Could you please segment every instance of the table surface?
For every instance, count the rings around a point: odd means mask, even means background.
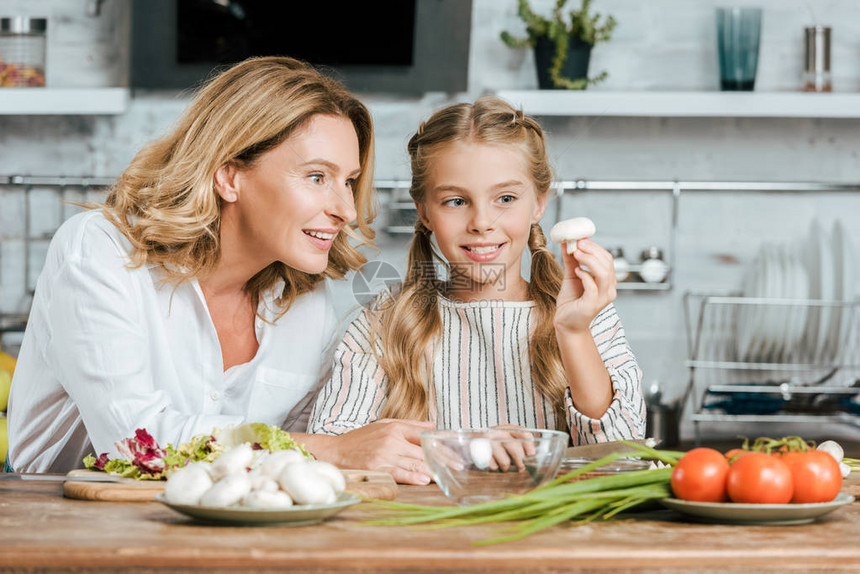
[[[562,525],[515,542],[477,547],[471,543],[493,536],[499,525],[422,530],[413,528],[370,526],[363,522],[379,514],[361,503],[320,524],[308,526],[215,526],[196,522],[156,502],[120,503],[63,499],[61,483],[0,481],[0,569],[22,569],[46,571],[99,570],[136,572],[204,569],[210,572],[265,570],[401,572],[442,571],[654,571],[811,571],[860,570],[860,502],[849,504],[811,524],[790,526],[747,526],[695,523],[670,510],[643,511],[610,521]],[[447,503],[436,486],[424,487],[401,487],[397,501],[436,504]],[[846,480],[844,491],[856,496],[860,487],[860,476],[855,473]]]

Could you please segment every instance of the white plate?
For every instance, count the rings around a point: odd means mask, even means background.
[[[844,493],[839,493],[833,501],[823,503],[801,504],[753,504],[693,502],[672,498],[660,499],[660,503],[669,508],[690,516],[710,522],[739,524],[790,525],[809,523],[820,517],[854,501],[854,497]]]
[[[817,220],[813,219],[808,233],[803,244],[804,248],[802,255],[809,282],[809,300],[816,300],[821,299],[821,262],[818,254],[819,248],[819,239],[824,232]],[[804,348],[804,358],[811,362],[815,362],[819,343],[819,327],[821,323],[821,308],[816,306],[809,306],[803,342]]]
[[[821,229],[821,233],[817,236],[819,263],[820,298],[825,301],[831,301],[835,299],[836,289],[835,274],[832,243],[830,234]],[[829,346],[831,325],[834,314],[834,307],[821,307],[816,356],[816,361],[830,361],[833,349]]]
[[[750,360],[751,350],[756,322],[757,307],[751,305],[739,305],[737,314],[736,333],[736,339],[737,345],[736,349],[739,360],[746,361]],[[741,294],[744,297],[756,297],[757,285],[759,279],[759,253],[748,268],[744,277]]]
[[[767,329],[765,337],[766,345],[762,360],[766,362],[778,362],[781,355],[784,342],[786,323],[786,308],[781,305],[771,304],[766,306],[767,314]],[[769,299],[781,299],[785,297],[784,285],[786,276],[779,248],[771,244],[766,251],[766,258],[768,283],[765,295]]]
[[[795,356],[803,335],[809,309],[808,305],[800,304],[791,306],[789,315],[791,319],[787,331],[787,340],[784,360],[789,362],[793,360]],[[786,255],[791,271],[790,275],[791,293],[790,298],[798,300],[806,300],[809,296],[809,281],[805,266],[796,254],[796,250],[787,247]]]
[[[783,362],[790,344],[790,338],[793,321],[793,312],[792,307],[785,305],[780,305],[773,308],[778,318],[777,324],[778,330],[775,334],[776,348],[772,358],[772,362]],[[786,300],[795,298],[794,279],[793,275],[794,270],[788,253],[784,246],[780,245],[775,248],[775,257],[778,262],[780,273],[779,287],[780,291],[779,298]]]
[[[853,249],[850,239],[839,219],[834,222],[833,235],[833,248],[836,290],[834,298],[839,301],[846,302],[852,301],[854,296],[853,290],[854,286]],[[834,314],[831,331],[831,343],[834,349],[834,357],[838,354],[840,349],[846,342],[849,336],[850,324],[849,307],[834,309]]]
[[[324,505],[298,505],[284,509],[270,510],[239,507],[207,507],[196,505],[188,505],[172,504],[166,500],[163,493],[156,495],[155,499],[174,510],[190,517],[208,522],[219,523],[229,525],[275,525],[298,526],[318,523],[361,501],[360,497],[347,493],[341,493],[335,503]]]

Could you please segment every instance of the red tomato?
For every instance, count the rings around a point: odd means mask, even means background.
[[[728,460],[730,464],[742,456],[751,452],[740,448],[729,449],[725,454],[726,459]]]
[[[842,484],[842,478],[839,466],[835,459],[827,453],[815,450],[801,452],[792,452],[782,455],[782,459],[789,467],[792,477],[794,488],[791,503],[811,503],[828,502],[834,499],[840,491]]]
[[[736,460],[729,468],[727,476],[727,489],[730,500],[739,503],[781,504],[791,502],[793,491],[792,474],[787,464],[777,455],[773,456],[757,452],[751,452]]]
[[[727,499],[726,488],[726,477],[729,470],[729,464],[725,457],[719,451],[708,448],[695,448],[684,455],[675,466],[671,476],[671,484],[673,492],[677,498],[689,501],[710,502],[722,502]]]

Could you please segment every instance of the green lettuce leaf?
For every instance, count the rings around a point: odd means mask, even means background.
[[[190,441],[175,446],[168,444],[161,459],[164,463],[164,471],[159,474],[153,475],[142,473],[131,461],[123,459],[111,459],[106,462],[104,471],[115,475],[142,480],[163,480],[174,470],[193,462],[212,462],[225,452],[243,443],[250,443],[254,449],[264,449],[274,452],[281,450],[296,449],[309,459],[314,458],[303,446],[291,438],[290,434],[275,425],[269,425],[262,423],[246,423],[221,429],[215,428],[211,433],[194,436]],[[98,470],[96,466],[98,459],[93,455],[88,455],[82,460],[86,468]]]

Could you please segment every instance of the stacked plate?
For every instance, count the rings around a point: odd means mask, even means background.
[[[848,308],[837,305],[854,299],[854,252],[849,238],[841,222],[837,219],[830,234],[814,219],[809,233],[800,244],[793,246],[766,243],[760,249],[745,277],[742,289],[742,296],[755,299],[739,306],[736,327],[737,356],[743,361],[772,363],[804,361],[829,362],[835,359],[848,336],[850,326]],[[810,305],[809,300],[828,301],[831,305]]]

